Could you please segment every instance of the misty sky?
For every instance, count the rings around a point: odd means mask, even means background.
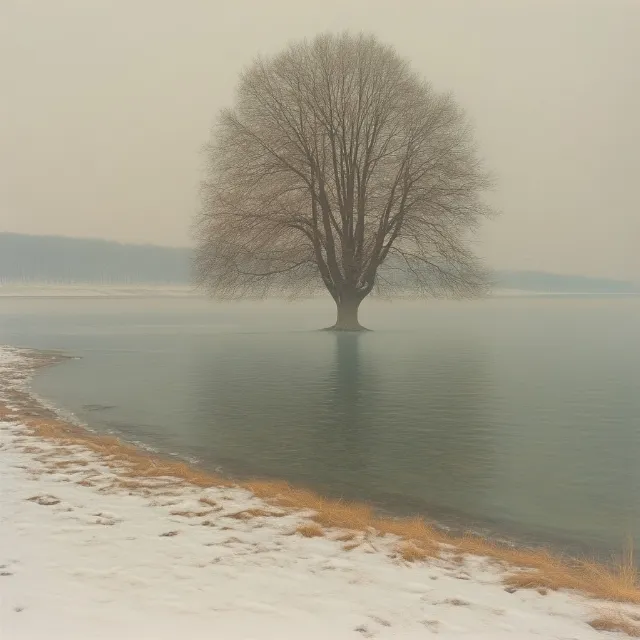
[[[486,225],[478,241],[478,251],[493,267],[535,269],[640,280],[640,16],[640,0],[478,0],[474,1],[384,0],[271,0],[267,1],[155,0],[0,0],[0,231],[103,237],[117,240],[175,245],[188,245],[202,163],[201,148],[220,108],[231,103],[238,72],[258,53],[275,52],[292,40],[327,30],[369,30],[396,47],[438,90],[451,90],[474,121],[481,152],[498,180],[490,199],[504,214]]]

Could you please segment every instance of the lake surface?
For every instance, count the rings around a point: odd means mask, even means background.
[[[283,478],[333,495],[369,501],[392,513],[425,513],[443,522],[567,548],[604,553],[619,549],[630,534],[640,544],[640,298],[504,298],[476,302],[366,303],[361,320],[376,331],[359,335],[312,331],[333,322],[334,311],[328,303],[222,305],[199,299],[43,299],[0,298],[0,343],[63,350],[80,357],[39,373],[33,386],[38,393],[96,428],[236,474]]]

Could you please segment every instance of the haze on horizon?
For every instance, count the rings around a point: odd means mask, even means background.
[[[190,226],[197,207],[202,158],[200,151],[219,110],[231,103],[238,74],[257,54],[277,52],[290,41],[328,30],[371,31],[394,46],[439,90],[451,90],[473,120],[481,153],[497,179],[490,200],[504,215],[486,225],[478,241],[478,251],[493,268],[529,269],[592,275],[640,281],[640,192],[634,185],[640,170],[640,83],[635,62],[640,59],[640,4],[635,0],[486,0],[482,2],[342,0],[302,3],[292,1],[216,3],[198,0],[175,3],[136,0],[126,3],[97,0],[3,1],[0,7],[0,69],[4,94],[0,106],[0,231],[106,238],[121,241],[183,246],[190,244]]]

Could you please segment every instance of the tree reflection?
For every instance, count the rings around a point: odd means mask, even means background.
[[[320,333],[272,336],[234,336],[210,351],[195,353],[192,379],[199,416],[194,425],[200,445],[199,457],[207,457],[237,472],[286,478],[352,499],[366,499],[400,512],[427,510],[480,514],[483,495],[491,485],[493,442],[486,408],[491,389],[484,349],[470,340],[441,344],[424,341],[424,335]]]

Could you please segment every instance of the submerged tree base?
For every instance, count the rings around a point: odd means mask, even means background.
[[[321,331],[347,332],[353,333],[364,332],[369,332],[372,330],[360,325],[348,325],[348,326],[336,324],[322,329]]]
[[[368,330],[360,324],[358,317],[358,312],[360,304],[362,300],[359,298],[345,296],[337,302],[337,314],[335,324],[324,329],[328,331],[347,332],[362,332]]]

